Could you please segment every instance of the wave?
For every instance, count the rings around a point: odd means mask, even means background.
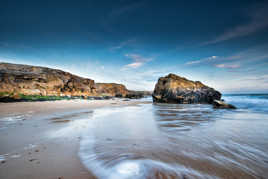
[[[225,94],[227,95],[223,95],[223,99],[228,103],[230,103],[236,106],[241,109],[247,109],[252,111],[263,112],[268,112],[268,94]]]

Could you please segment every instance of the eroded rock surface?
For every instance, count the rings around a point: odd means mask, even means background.
[[[124,85],[115,83],[97,83],[95,84],[96,88],[96,92],[100,95],[108,96],[119,97],[125,97],[129,92],[129,91]]]
[[[19,94],[30,95],[56,96],[89,96],[96,95],[95,85],[94,80],[89,79],[80,77],[64,71],[60,70],[43,67],[24,65],[4,63],[0,63],[0,93],[15,96]]]
[[[178,76],[174,74],[170,74],[168,75],[160,78],[155,86],[155,88],[152,97],[153,95],[153,100],[154,102],[165,103],[188,103],[186,104],[195,103],[207,103],[212,104],[214,100],[220,100],[221,98],[221,93],[217,91],[212,88],[205,85],[198,81],[192,81],[187,79],[183,77]]]

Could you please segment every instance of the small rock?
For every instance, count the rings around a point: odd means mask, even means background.
[[[4,160],[1,161],[2,165],[3,164],[7,162]]]
[[[30,162],[36,161],[38,159],[29,159]]]
[[[234,105],[228,104],[223,101],[219,100],[214,100],[213,103],[213,107],[219,109],[236,109],[236,107]]]
[[[38,148],[37,150],[36,148],[35,152],[39,152]]]

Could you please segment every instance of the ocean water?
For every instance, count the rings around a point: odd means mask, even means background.
[[[268,112],[268,94],[227,94],[222,96],[224,100],[225,98],[226,102],[231,103],[237,106],[238,108],[248,110],[254,112]]]
[[[213,109],[211,105],[201,104],[146,104],[124,107],[118,107],[99,109],[95,110],[88,126],[84,133],[81,141],[79,154],[82,162],[97,178],[113,179],[168,178],[268,178],[268,95],[224,95],[223,99],[227,102],[235,105],[239,108],[235,110],[217,109]]]

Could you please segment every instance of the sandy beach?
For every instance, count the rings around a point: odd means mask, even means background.
[[[267,109],[259,106],[251,107],[251,111],[244,107],[240,96],[234,97],[225,96],[226,101],[231,101],[241,108],[240,110],[218,110],[207,104],[185,104],[181,105],[167,104],[152,104],[148,99],[134,100],[117,99],[105,100],[81,100],[34,102],[0,103],[0,179],[92,179],[96,178],[105,179],[145,178],[149,179],[156,178],[221,178],[225,179],[246,178],[250,179],[257,178],[266,178],[267,174],[268,155],[266,151],[267,147]],[[237,130],[242,126],[244,130]]]
[[[139,101],[129,101],[116,99],[114,100],[73,100],[38,102],[4,103],[0,104],[0,172],[0,178],[7,179],[23,178],[28,179],[43,178],[60,179],[77,178],[81,179],[88,178],[96,178],[86,170],[80,161],[78,156],[79,144],[81,132],[92,115],[94,109],[103,107],[114,106],[119,106],[134,105],[140,103]]]

